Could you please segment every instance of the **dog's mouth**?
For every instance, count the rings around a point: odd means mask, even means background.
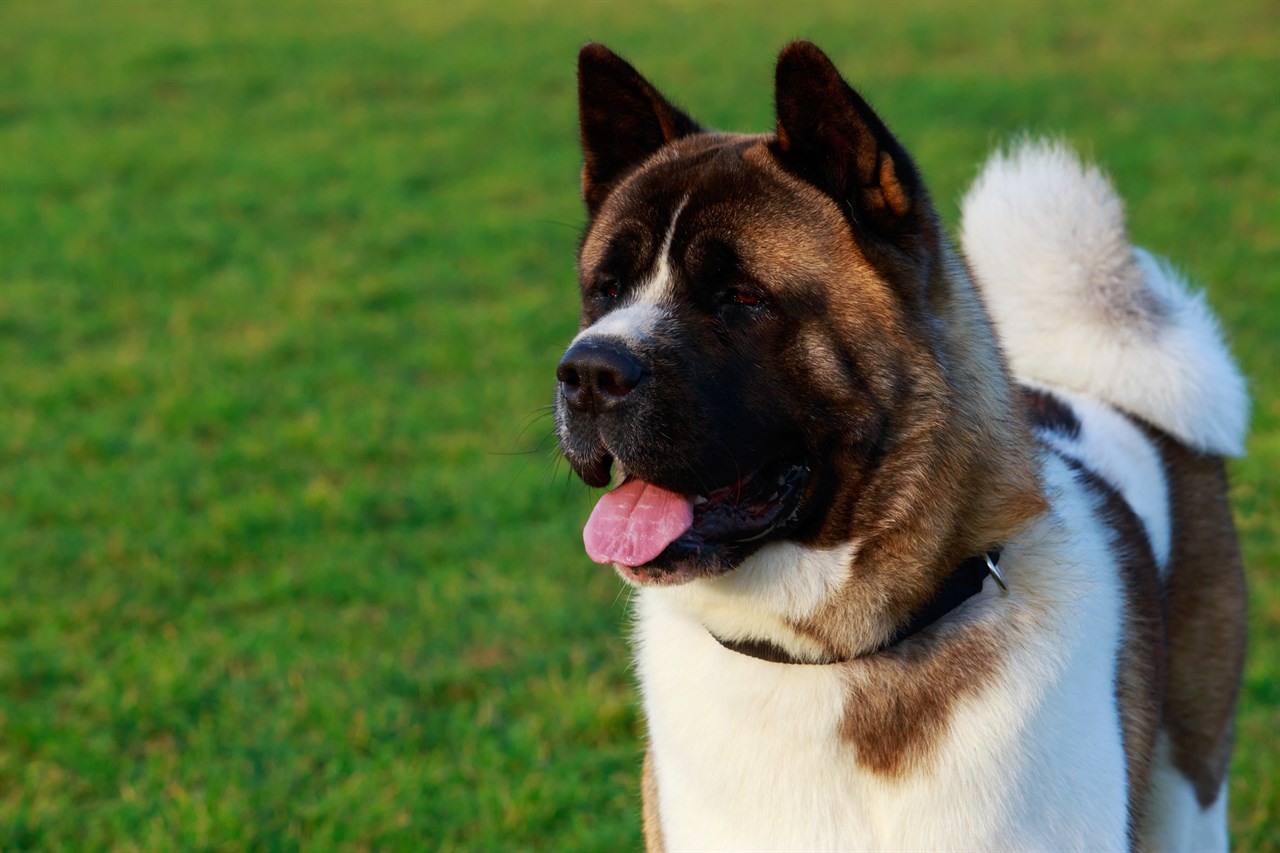
[[[753,547],[784,534],[797,524],[812,479],[809,466],[801,461],[779,460],[762,467],[734,483],[702,495],[681,494],[631,476],[601,498],[584,529],[584,541],[589,556],[598,563],[613,563],[624,578],[636,584],[669,585],[730,572]]]

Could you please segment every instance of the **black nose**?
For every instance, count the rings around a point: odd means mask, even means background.
[[[556,374],[566,402],[573,408],[599,414],[617,409],[625,402],[625,398],[636,388],[648,373],[646,366],[635,354],[617,342],[586,339],[571,346],[557,367]]]

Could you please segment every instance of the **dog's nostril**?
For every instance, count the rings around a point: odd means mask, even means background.
[[[558,380],[566,385],[577,387],[581,384],[579,375],[576,369],[571,365],[562,363],[557,367],[556,374]]]
[[[642,375],[642,371],[637,366],[636,370],[625,373],[615,370],[602,371],[598,381],[600,389],[605,393],[614,397],[621,397],[626,395],[636,387]]]

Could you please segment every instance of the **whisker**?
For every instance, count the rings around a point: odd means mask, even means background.
[[[560,470],[560,466],[564,459],[560,454],[552,454],[548,456],[549,468],[546,486],[548,489],[555,486],[559,476]]]
[[[554,414],[554,407],[549,405],[540,407],[526,417],[523,425],[511,443],[513,447],[518,444],[525,434],[543,419]],[[492,454],[503,455],[499,452],[491,451]]]
[[[534,221],[539,223],[560,226],[581,233],[583,226],[576,224],[549,219],[535,219]]]
[[[488,451],[488,455],[495,456],[517,456],[530,455],[544,453],[547,449],[549,444],[555,440],[555,433],[551,432],[540,437],[535,446],[521,450],[505,451]]]

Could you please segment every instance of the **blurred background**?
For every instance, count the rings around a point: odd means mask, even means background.
[[[579,197],[574,54],[585,39],[606,41],[703,122],[732,131],[770,129],[774,55],[793,37],[817,39],[913,151],[952,227],[960,194],[988,149],[1023,131],[1059,134],[1109,170],[1126,200],[1134,237],[1203,283],[1253,386],[1250,456],[1232,462],[1233,494],[1252,584],[1251,648],[1231,784],[1231,822],[1239,850],[1280,849],[1280,488],[1280,396],[1275,367],[1280,328],[1280,4],[1263,2],[752,3],[88,2],[0,0],[0,850],[614,850],[639,846],[638,772],[642,730],[625,642],[629,598],[619,580],[583,555],[580,529],[594,496],[556,462],[548,412],[555,363],[577,324],[573,254],[584,216]]]

